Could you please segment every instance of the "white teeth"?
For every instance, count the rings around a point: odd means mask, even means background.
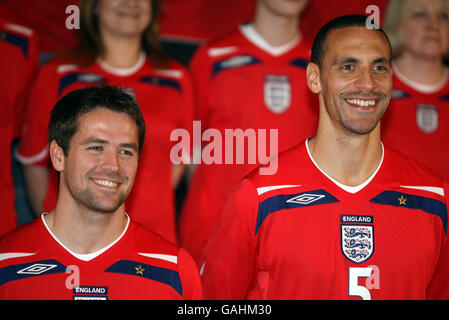
[[[370,100],[352,99],[346,99],[347,102],[351,104],[360,106],[365,107],[370,106],[374,106],[376,102],[375,100]]]
[[[118,183],[113,182],[104,180],[95,180],[94,179],[95,183],[106,186],[110,187],[114,187],[118,186]]]

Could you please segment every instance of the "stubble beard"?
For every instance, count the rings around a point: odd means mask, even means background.
[[[76,202],[79,207],[88,209],[89,211],[96,212],[103,214],[110,214],[116,211],[126,200],[128,195],[123,192],[120,195],[117,201],[112,204],[108,205],[104,203],[93,195],[91,191],[87,187],[79,192],[76,196],[72,195]]]

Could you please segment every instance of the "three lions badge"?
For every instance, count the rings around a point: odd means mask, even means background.
[[[342,215],[341,218],[341,250],[346,258],[355,263],[361,263],[369,259],[372,255],[374,251],[374,235],[373,216]]]
[[[264,102],[267,108],[275,114],[279,114],[285,112],[289,107],[291,103],[291,88],[290,77],[283,75],[266,75],[264,79]]]

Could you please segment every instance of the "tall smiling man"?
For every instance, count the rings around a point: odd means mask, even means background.
[[[336,18],[325,25],[316,36],[312,50],[311,62],[307,69],[307,80],[310,90],[318,95],[320,107],[319,125],[316,136],[280,155],[277,175],[261,177],[256,171],[240,182],[229,196],[220,222],[208,242],[200,264],[206,298],[243,299],[430,299],[449,298],[449,254],[447,242],[447,219],[448,183],[424,167],[383,146],[380,140],[380,120],[388,105],[392,92],[391,47],[382,29],[366,28],[366,17],[362,15],[352,15]]]
[[[54,167],[60,174],[59,194],[56,207],[52,212],[42,214],[40,218],[7,234],[0,239],[0,299],[199,299],[202,294],[200,279],[195,262],[187,253],[131,220],[125,211],[125,202],[132,188],[137,171],[139,156],[143,146],[146,128],[144,120],[135,100],[121,89],[105,86],[76,90],[68,94],[57,103],[52,111],[49,127],[50,156]]]

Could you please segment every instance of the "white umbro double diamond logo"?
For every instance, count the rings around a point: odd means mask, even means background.
[[[305,193],[287,200],[288,203],[294,203],[296,204],[307,205],[325,197],[325,195],[313,194],[309,194]]]
[[[54,264],[41,264],[37,263],[27,267],[18,271],[17,270],[17,274],[36,275],[38,275],[48,271],[58,266]]]

